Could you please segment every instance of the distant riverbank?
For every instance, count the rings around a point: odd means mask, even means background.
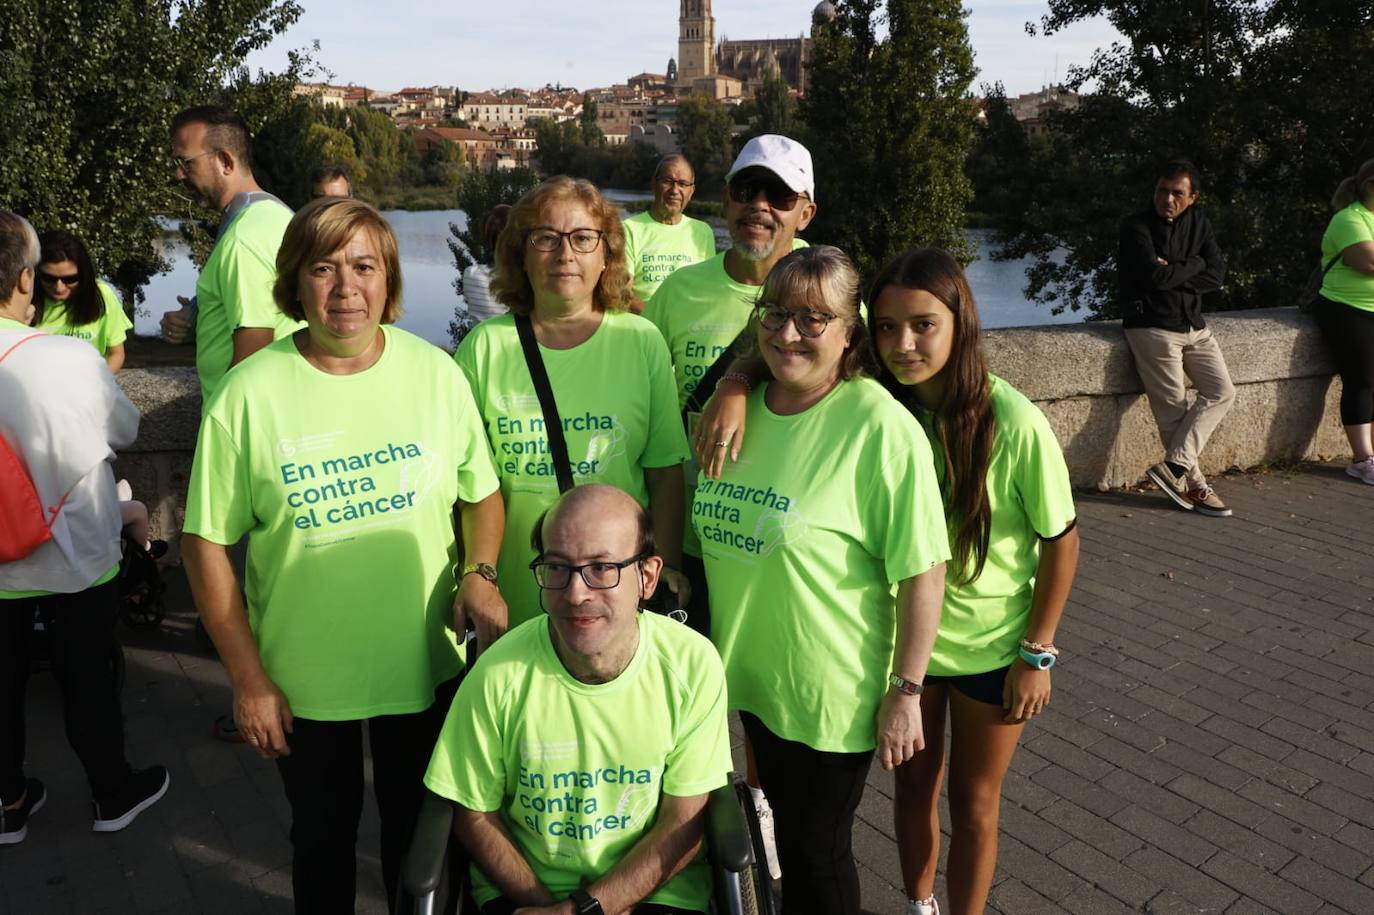
[[[403,314],[397,325],[439,345],[450,346],[447,327],[460,300],[454,285],[458,276],[447,244],[451,224],[466,228],[466,214],[456,209],[438,210],[388,210],[383,212],[397,234],[403,270]],[[988,256],[992,233],[985,229],[969,229],[968,236],[978,252],[978,258],[968,266],[968,277],[978,302],[985,328],[1081,322],[1081,314],[1051,315],[1048,309],[1027,301],[1023,294],[1025,262],[993,262]],[[145,289],[146,300],[135,322],[135,333],[156,337],[162,313],[176,307],[176,296],[193,294],[197,272],[179,238],[173,234],[165,239],[166,253],[173,270],[153,278]],[[642,193],[610,190],[606,196],[623,205],[647,199]],[[726,242],[723,226],[716,217],[718,245]]]

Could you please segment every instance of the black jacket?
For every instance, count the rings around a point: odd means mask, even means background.
[[[1170,224],[1151,208],[1126,218],[1121,224],[1117,268],[1124,305],[1123,327],[1156,327],[1179,332],[1206,327],[1201,312],[1202,295],[1220,289],[1225,273],[1225,264],[1209,222],[1196,206],[1192,206]],[[1167,261],[1167,265],[1157,264],[1157,257]]]

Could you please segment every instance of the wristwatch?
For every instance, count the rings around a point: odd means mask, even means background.
[[[579,888],[571,893],[569,899],[573,903],[575,915],[605,915],[599,901],[593,897],[584,889]]]
[[[889,684],[903,694],[909,696],[919,696],[923,691],[923,684],[907,679],[894,672],[889,675]]]
[[[1024,646],[1019,647],[1019,657],[1031,667],[1040,670],[1049,670],[1057,664],[1057,654],[1050,651],[1033,651]]]
[[[497,571],[495,567],[489,563],[475,563],[466,565],[462,568],[460,579],[470,574],[478,574],[484,579],[490,582],[495,583],[498,577]]]

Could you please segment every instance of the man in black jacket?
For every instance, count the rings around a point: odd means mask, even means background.
[[[1166,163],[1156,184],[1151,207],[1123,220],[1120,230],[1118,273],[1126,311],[1122,325],[1166,449],[1165,458],[1148,469],[1146,474],[1180,507],[1213,517],[1231,516],[1231,512],[1208,484],[1200,469],[1200,454],[1215,428],[1231,407],[1235,393],[1223,355],[1201,314],[1202,295],[1220,288],[1226,269],[1209,221],[1194,205],[1201,189],[1197,168],[1185,159]],[[1190,380],[1198,393],[1190,406],[1185,388]]]

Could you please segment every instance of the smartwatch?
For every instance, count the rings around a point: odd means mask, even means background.
[[[890,686],[896,689],[901,693],[908,696],[919,696],[923,691],[923,684],[907,679],[892,671],[889,676],[889,682]]]
[[[571,893],[569,899],[573,903],[575,915],[604,915],[601,903],[584,889],[580,888]]]
[[[1019,649],[1019,656],[1022,660],[1033,668],[1040,670],[1049,670],[1057,664],[1057,654],[1049,651],[1032,651],[1022,645]]]
[[[493,583],[497,581],[498,576],[496,568],[489,563],[477,563],[466,565],[462,568],[460,578],[465,577],[470,574],[477,574],[486,580]]]

